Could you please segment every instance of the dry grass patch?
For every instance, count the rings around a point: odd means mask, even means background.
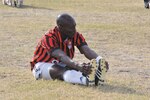
[[[0,3],[0,48],[0,100],[46,100],[50,99],[55,100],[63,99],[74,100],[78,99],[81,100],[93,100],[97,99],[110,100],[149,100],[150,96],[150,61],[150,36],[149,32],[150,30],[149,26],[150,15],[149,10],[144,9],[143,1],[129,0],[124,1],[120,0],[112,0],[114,1],[106,0],[39,0],[25,0],[24,7],[20,9],[11,7],[5,6]],[[88,43],[90,47],[96,51],[100,55],[106,58],[110,65],[110,70],[107,75],[106,80],[107,78],[105,86],[93,87],[88,87],[77,85],[68,84],[64,82],[58,81],[45,81],[41,80],[37,81],[34,80],[29,66],[29,62],[32,58],[34,49],[39,38],[46,32],[48,28],[52,28],[56,25],[55,20],[57,15],[64,12],[72,14],[75,18],[77,22],[77,29],[85,36]],[[77,49],[74,61],[80,61],[86,62],[89,61],[82,56]]]

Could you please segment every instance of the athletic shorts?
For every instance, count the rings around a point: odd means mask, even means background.
[[[32,71],[33,75],[36,80],[41,79],[47,80],[51,80],[52,79],[50,75],[50,70],[53,68],[51,67],[55,64],[51,63],[40,62],[36,63],[34,69]],[[67,65],[60,63],[57,64],[61,66],[61,67],[65,67]]]

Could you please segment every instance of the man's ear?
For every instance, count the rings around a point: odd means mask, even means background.
[[[59,30],[62,30],[63,28],[63,26],[61,25],[57,25]]]

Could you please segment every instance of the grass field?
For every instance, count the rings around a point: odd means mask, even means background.
[[[16,8],[5,6],[0,3],[0,100],[69,100],[135,100],[150,100],[150,32],[150,11],[144,8],[143,0],[74,0],[25,0],[23,8]],[[29,63],[33,55],[34,50],[37,42],[40,38],[49,28],[53,28],[56,24],[55,21],[57,15],[65,12],[71,14],[76,19],[77,25],[77,30],[82,33],[91,48],[96,51],[99,55],[103,56],[110,64],[110,69],[106,77],[106,82],[103,86],[93,87],[89,87],[77,85],[74,85],[63,82],[57,80],[53,81],[45,81],[43,80],[35,81],[30,70],[30,66]],[[79,54],[79,52],[76,48],[76,54],[74,60],[80,62],[89,62],[83,55]]]

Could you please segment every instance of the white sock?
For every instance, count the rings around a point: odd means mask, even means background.
[[[99,60],[103,58],[100,56],[99,55],[96,59],[96,63],[99,64]]]
[[[68,70],[64,73],[63,77],[65,82],[74,83],[80,84],[87,85],[87,81],[86,83],[87,79],[85,76],[83,76],[81,72],[74,70]]]

